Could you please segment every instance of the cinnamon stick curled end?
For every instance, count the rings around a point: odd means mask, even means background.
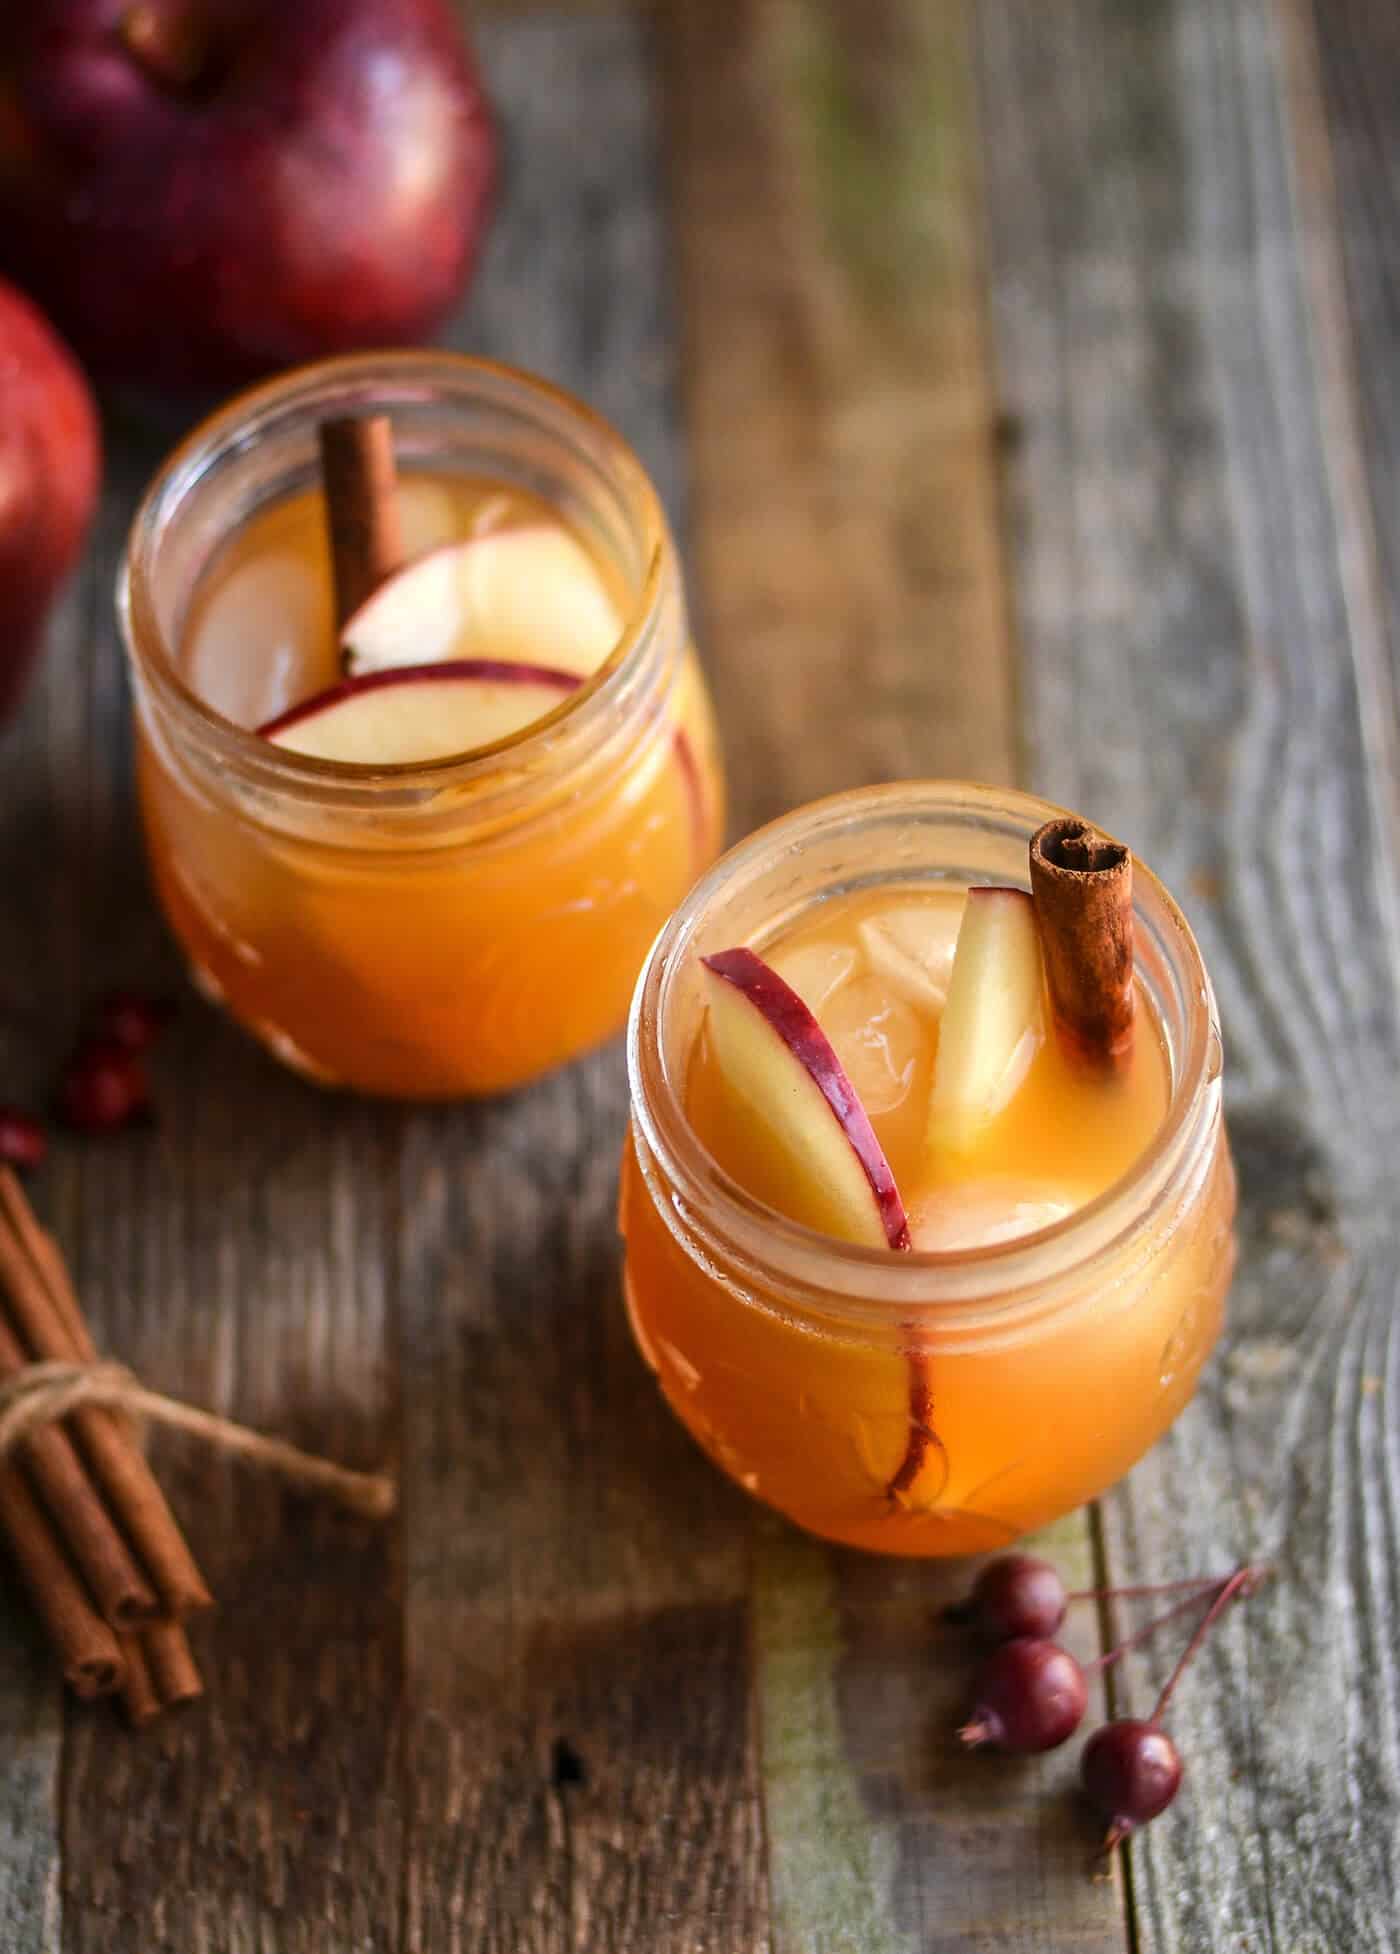
[[[1030,876],[1054,1020],[1062,1045],[1078,1063],[1107,1076],[1119,1071],[1130,1058],[1134,1029],[1132,858],[1127,847],[1100,834],[1078,817],[1068,816],[1046,822],[1030,840]]]

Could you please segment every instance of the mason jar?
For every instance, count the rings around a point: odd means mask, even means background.
[[[193,432],[163,465],[135,518],[117,592],[135,699],[139,795],[155,889],[197,984],[289,1066],[322,1084],[393,1096],[444,1097],[501,1093],[564,1063],[618,1030],[648,944],[720,844],[723,789],[710,705],[689,636],[677,556],[654,488],[629,446],[587,407],[537,378],[487,362],[426,350],[358,356],[310,365],[239,396]],[[541,501],[590,550],[623,596],[623,635],[604,665],[547,717],[489,746],[427,763],[382,765],[314,759],[277,745],[218,710],[193,682],[184,647],[193,603],[220,556],[261,513],[318,483],[318,425],[329,417],[388,414],[401,478],[486,479]]]
[[[662,932],[639,979],[628,1032],[631,1116],[622,1187],[626,1303],[636,1340],[674,1412],[723,1471],[801,1526],[834,1541],[904,1555],[959,1555],[999,1547],[1105,1491],[1146,1451],[1183,1409],[1220,1331],[1234,1257],[1235,1183],[1222,1120],[1221,1044],[1211,988],[1192,932],[1164,887],[1138,863],[1133,904],[1140,1003],[1156,1023],[1170,1067],[1169,1103],[1151,1142],[1114,1186],[1038,1232],[969,1249],[901,1253],[844,1243],[793,1222],[748,1194],[702,1145],[687,1115],[687,1072],[704,1014],[699,957],[740,944],[763,948],[845,892],[961,889],[981,883],[1028,887],[1028,838],[1060,809],[1023,794],[967,783],[899,783],[836,796],[774,822],[733,849],[693,889]]]

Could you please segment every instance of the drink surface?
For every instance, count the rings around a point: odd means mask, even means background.
[[[710,706],[676,601],[660,699],[607,759],[566,777],[545,753],[512,772],[518,812],[475,827],[469,795],[439,797],[449,829],[425,835],[393,796],[341,816],[321,803],[267,800],[190,756],[144,713],[140,724],[139,782],[156,887],[198,982],[290,1066],[321,1082],[397,1096],[473,1096],[512,1088],[608,1037],[622,1021],[636,972],[656,931],[719,846],[723,798]],[[325,524],[319,493],[306,490],[256,510],[216,554],[186,609],[178,656],[188,683],[219,715],[253,730],[342,681]],[[598,643],[598,615],[624,620],[632,599],[615,568],[532,495],[491,479],[403,471],[398,492],[410,565],[448,544],[526,540],[533,549],[473,553],[477,633],[471,655],[496,667],[547,666],[576,687],[607,656],[617,632]],[[537,574],[539,562],[564,566],[569,588],[553,588]],[[573,625],[579,593],[595,628],[587,645]]]
[[[627,1303],[637,1340],[674,1410],[723,1470],[808,1529],[850,1544],[905,1554],[959,1554],[993,1549],[1081,1504],[1118,1478],[1180,1413],[1219,1331],[1233,1257],[1234,1178],[1217,1119],[1187,1187],[1083,1262],[1046,1267],[1045,1280],[971,1310],[905,1302],[874,1273],[862,1316],[793,1295],[753,1260],[727,1269],[722,1246],[695,1252],[653,1160],[628,1147],[622,1201]],[[961,1147],[931,1145],[930,1107],[946,991],[965,903],[962,890],[893,888],[825,897],[794,926],[760,943],[761,956],[813,1011],[863,1104],[904,1201],[914,1250],[962,1251],[1029,1236],[1074,1212],[1122,1179],[1159,1131],[1172,1099],[1171,1060],[1160,1027],[1140,986],[1132,1059],[1116,1078],[1089,1075],[1066,1057],[1045,1015],[1019,1056],[1015,1086],[1004,1106]],[[768,1206],[814,1225],[800,1179],[759,1128],[717,1054],[712,1002],[676,1072],[695,1135],[730,1177]],[[892,959],[881,933],[918,952],[921,971]]]
[[[973,1248],[1049,1226],[1104,1191],[1133,1165],[1163,1121],[1170,1095],[1169,1061],[1157,1022],[1140,994],[1132,1056],[1120,1076],[1099,1078],[1070,1061],[1042,1015],[1020,1081],[1004,1109],[964,1148],[931,1145],[927,1129],[943,1006],[967,892],[956,888],[885,889],[827,897],[816,913],[762,946],[764,958],[812,1010],[866,1110],[908,1210],[913,1248],[927,1250]],[[706,1019],[687,1067],[686,1104],[694,1128],[719,1163],[751,1193],[794,1219],[803,1219],[800,1199],[759,1130],[742,1116],[714,1054]],[[928,984],[893,959],[904,946],[916,946]]]
[[[308,489],[259,509],[223,547],[195,592],[181,647],[181,661],[192,688],[214,709],[241,726],[254,729],[336,683],[342,676],[323,500],[318,489]],[[524,531],[573,537],[546,503],[517,487],[479,477],[405,473],[399,477],[398,502],[406,558],[410,561],[448,544]],[[621,617],[627,609],[626,593],[606,560],[579,544],[580,556]],[[568,643],[540,646],[540,655],[570,662]],[[488,639],[479,649],[484,657],[494,651]]]

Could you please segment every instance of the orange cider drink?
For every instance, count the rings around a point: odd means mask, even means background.
[[[1061,811],[1023,795],[971,785],[906,783],[835,797],[776,822],[729,853],[693,891],[661,936],[637,988],[628,1043],[633,1113],[621,1187],[626,1301],[636,1339],[674,1411],[712,1458],[745,1488],[816,1534],[865,1548],[920,1556],[994,1549],[1078,1506],[1116,1481],[1182,1411],[1219,1333],[1233,1262],[1234,1179],[1221,1118],[1221,1042],[1208,980],[1186,922],[1152,875],[1106,841],[1093,865],[1117,864],[1119,909],[1090,958],[1111,961],[1121,923],[1136,949],[1110,973],[1111,1029],[1076,1015],[1057,958],[1067,935],[1058,882],[1072,907],[1103,878],[1051,866],[1056,888],[1030,895],[1030,840]]]
[[[688,633],[677,559],[657,497],[639,462],[615,433],[579,403],[522,373],[438,352],[360,356],[303,369],[241,397],[204,424],[165,464],[137,516],[118,593],[136,696],[139,791],[155,888],[197,983],[286,1063],[315,1081],[390,1096],[444,1097],[504,1092],[583,1052],[618,1030],[648,944],[720,845],[723,794],[710,705]],[[328,425],[370,421],[388,443],[394,558],[345,606],[320,438]]]

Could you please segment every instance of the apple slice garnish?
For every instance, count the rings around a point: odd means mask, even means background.
[[[965,1152],[1006,1105],[1023,1079],[1043,1036],[1043,968],[1032,898],[1022,890],[978,887],[968,891],[940,1027],[928,1127],[929,1146]]]
[[[340,632],[343,666],[348,676],[478,657],[563,670],[585,677],[601,666],[620,639],[624,621],[587,551],[564,529],[538,523],[481,534],[430,550],[391,575],[347,619]]]
[[[792,1189],[799,1218],[839,1239],[893,1249],[909,1248],[908,1223],[894,1177],[869,1118],[820,1024],[798,993],[752,950],[741,946],[702,958],[709,1013],[708,1031],[713,1057],[733,1098],[753,1122]]]
[[[961,907],[948,898],[894,905],[859,925],[860,942],[870,969],[907,1003],[920,1011],[940,1013],[945,1005],[959,930]]]
[[[565,671],[485,659],[402,667],[348,679],[298,703],[257,729],[260,735],[284,749],[313,758],[350,763],[389,765],[429,761],[466,754],[514,734],[554,710],[579,685],[578,675]]]

